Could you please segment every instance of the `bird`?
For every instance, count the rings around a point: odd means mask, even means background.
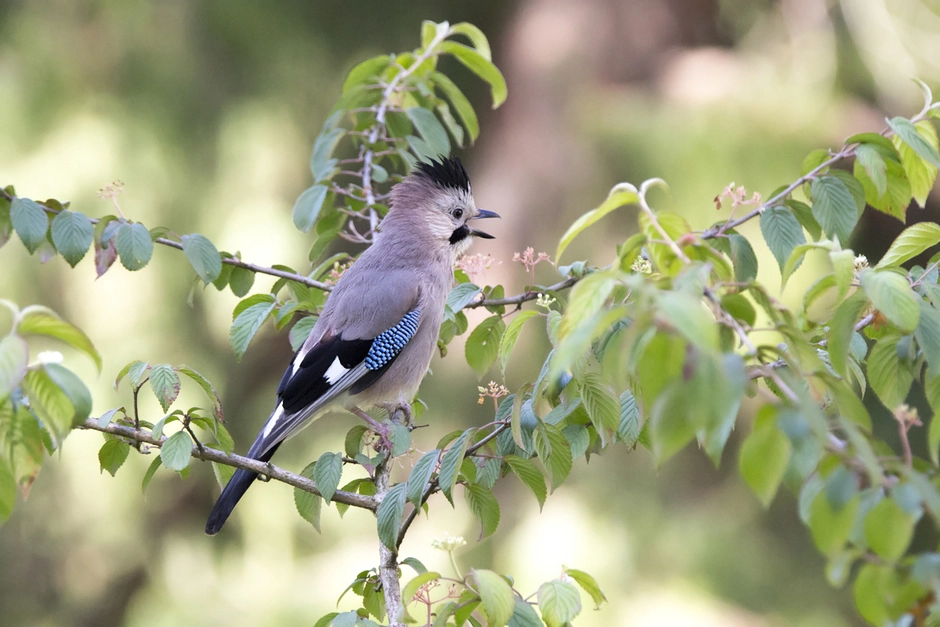
[[[468,175],[458,157],[440,157],[416,163],[411,173],[391,188],[389,211],[378,226],[372,243],[337,281],[307,339],[290,362],[277,389],[276,405],[248,452],[247,457],[268,463],[281,444],[337,404],[377,427],[364,408],[383,408],[392,416],[399,408],[410,421],[410,406],[427,371],[437,343],[447,296],[454,282],[453,265],[476,238],[494,239],[490,234],[469,225],[474,220],[500,217],[497,213],[476,207]],[[205,531],[209,535],[217,534],[258,474],[245,469],[238,469],[224,488],[208,518]]]

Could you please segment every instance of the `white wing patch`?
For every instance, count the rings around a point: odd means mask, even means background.
[[[284,415],[283,403],[279,403],[276,409],[267,422],[263,430],[262,437],[266,438],[271,432],[278,422]]]
[[[326,371],[323,376],[331,386],[341,379],[350,370],[341,365],[339,357],[337,357]]]
[[[295,376],[299,369],[308,351],[302,348],[297,354],[292,364],[293,368],[292,369],[291,376]]]

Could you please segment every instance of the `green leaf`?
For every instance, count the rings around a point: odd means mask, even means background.
[[[389,489],[379,506],[377,512],[378,535],[383,544],[390,549],[396,550],[399,527],[401,523],[405,505],[406,483],[399,483]]]
[[[557,248],[555,258],[556,262],[560,260],[563,253],[573,240],[583,231],[614,210],[622,206],[638,202],[639,198],[637,189],[629,183],[620,183],[611,189],[605,201],[598,207],[584,214],[571,225],[562,237]]]
[[[67,393],[52,380],[45,367],[29,370],[22,382],[23,392],[29,397],[30,407],[42,421],[47,430],[51,433],[56,443],[61,442],[68,434],[73,425],[73,418],[76,414],[76,410]]]
[[[294,205],[292,211],[292,217],[294,225],[301,231],[305,233],[309,232],[316,222],[327,195],[328,189],[326,185],[318,184],[312,186],[306,190],[299,196]]]
[[[853,170],[856,179],[860,181],[864,189],[866,202],[875,209],[892,216],[903,222],[906,222],[906,210],[911,200],[912,191],[910,182],[901,164],[893,159],[886,159],[886,170],[887,188],[883,194],[879,194],[877,188],[860,163],[856,160]]]
[[[12,202],[10,208],[10,218],[14,229],[30,253],[34,253],[45,240],[47,231],[49,227],[49,222],[45,212],[39,204],[32,200],[25,198],[15,198]]]
[[[273,312],[275,305],[274,299],[270,296],[270,302],[260,302],[250,306],[236,316],[230,329],[230,342],[237,358],[240,362],[251,341],[262,325]]]
[[[101,471],[107,470],[113,477],[126,460],[128,456],[130,447],[128,443],[115,439],[106,441],[99,451],[98,455]]]
[[[864,525],[865,538],[868,545],[878,556],[890,562],[895,562],[905,553],[913,536],[915,521],[914,516],[903,509],[892,498],[885,498],[876,504],[865,516]]]
[[[541,422],[537,424],[534,445],[536,451],[549,477],[553,492],[566,479],[572,468],[573,460],[569,443],[562,433],[555,426]]]
[[[940,242],[940,225],[930,222],[921,222],[907,228],[894,240],[889,249],[875,267],[880,268],[894,266],[899,266],[910,259],[922,253]]]
[[[294,324],[289,333],[289,340],[293,351],[299,350],[306,340],[318,320],[317,316],[304,316]]]
[[[765,405],[759,411],[751,433],[742,445],[739,460],[739,469],[745,480],[766,508],[770,505],[787,468],[791,453],[791,442],[777,426],[777,408],[773,405]]]
[[[822,229],[814,217],[812,211],[811,207],[802,202],[789,198],[785,202],[786,207],[790,209],[803,228],[808,232],[814,241],[818,241],[822,234]]]
[[[489,627],[501,627],[507,624],[513,614],[515,605],[513,592],[508,582],[500,575],[492,571],[473,569],[470,574],[482,602],[483,610],[487,618]]]
[[[921,314],[917,329],[915,331],[915,337],[928,363],[928,373],[931,377],[940,375],[940,312],[925,301],[920,301]]]
[[[719,346],[718,327],[713,316],[699,299],[685,292],[667,291],[657,293],[658,312],[672,326],[678,330],[685,338],[703,350],[717,350]]]
[[[176,371],[188,377],[197,383],[202,389],[213,404],[212,411],[217,420],[223,420],[224,416],[222,408],[221,400],[217,392],[210,382],[202,375],[193,369],[185,365],[181,365],[177,367]]]
[[[591,596],[595,604],[595,609],[600,609],[601,605],[608,600],[601,590],[595,578],[586,572],[574,569],[566,568],[564,573],[575,580],[581,588]]]
[[[16,483],[15,478],[8,466],[5,459],[0,458],[0,523],[6,521],[11,515],[16,503]]]
[[[331,158],[333,152],[336,146],[345,134],[347,130],[337,127],[329,129],[324,129],[315,141],[311,157],[310,166],[315,184],[332,177],[336,167],[337,161]]]
[[[414,466],[407,481],[407,500],[412,503],[415,507],[420,507],[424,491],[425,491],[437,464],[440,454],[440,450],[436,449],[424,454]]]
[[[830,360],[834,370],[844,378],[847,374],[847,360],[855,327],[868,303],[868,299],[864,292],[860,290],[839,305],[829,324],[828,349]]]
[[[914,378],[913,360],[906,355],[909,350],[903,350],[903,346],[910,347],[910,338],[905,338],[895,335],[889,335],[880,339],[873,347],[868,359],[868,377],[871,388],[889,410],[893,410],[906,399]]]
[[[777,206],[765,209],[760,216],[760,226],[761,232],[782,273],[784,265],[795,247],[806,243],[805,235],[799,222],[793,214],[785,208]]]
[[[525,485],[531,489],[539,504],[541,510],[544,506],[547,495],[547,490],[544,477],[535,464],[528,460],[515,455],[508,455],[503,459],[511,470]]]
[[[192,441],[189,435],[184,431],[180,431],[169,436],[162,446],[160,452],[160,458],[164,466],[173,471],[179,472],[185,469],[189,466],[191,460],[192,446]]]
[[[618,401],[603,383],[599,375],[595,373],[586,373],[580,383],[579,389],[582,403],[593,425],[605,443],[610,440],[617,431],[620,424],[620,405]]]
[[[405,605],[409,605],[417,592],[421,587],[430,582],[435,581],[441,578],[441,573],[431,571],[427,571],[419,574],[407,583],[402,589],[402,600]]]
[[[469,439],[474,431],[474,429],[468,429],[462,433],[446,452],[441,461],[438,477],[439,485],[446,498],[453,505],[452,491],[458,477],[458,471],[463,459],[468,445]]]
[[[468,22],[462,22],[452,25],[449,31],[453,34],[460,34],[466,36],[471,42],[478,52],[487,60],[491,60],[491,52],[488,40],[482,30]]]
[[[449,138],[446,130],[433,112],[422,107],[411,107],[404,110],[417,131],[424,140],[432,155],[449,155],[451,150]]]
[[[863,168],[874,186],[879,196],[885,195],[887,189],[887,166],[885,161],[877,149],[865,144],[861,144],[856,150],[856,158]]]
[[[542,584],[538,591],[538,602],[542,617],[548,627],[562,627],[573,620],[580,612],[582,608],[580,594],[572,584],[559,580],[554,580]]]
[[[181,385],[179,377],[170,365],[163,364],[158,365],[154,365],[151,369],[149,378],[151,387],[164,412],[168,411],[169,406],[175,401],[179,394]]]
[[[748,240],[743,236],[739,234],[731,234],[729,237],[730,255],[734,268],[736,282],[746,283],[755,279],[757,275],[758,263],[756,255]]]
[[[847,243],[858,220],[858,214],[855,201],[848,187],[838,178],[834,176],[824,176],[814,180],[812,184],[813,215],[829,238],[838,238],[839,242],[843,244]]]
[[[0,402],[4,401],[20,383],[27,372],[28,360],[28,347],[26,341],[14,335],[8,335],[0,339]]]
[[[96,363],[99,373],[102,367],[102,358],[86,334],[78,328],[60,318],[55,312],[43,306],[35,305],[24,308],[21,313],[15,331],[23,335],[40,335],[57,339],[86,354]]]
[[[72,268],[84,257],[92,243],[94,234],[94,228],[89,219],[81,213],[74,213],[64,209],[52,220],[51,229],[52,240],[57,250],[69,264]]]
[[[499,347],[498,353],[501,367],[501,372],[504,378],[507,365],[513,349],[518,339],[520,333],[525,322],[540,314],[535,310],[523,310],[516,315],[507,327],[505,332],[502,337]]]
[[[940,153],[937,148],[921,135],[918,131],[917,127],[908,119],[901,117],[896,117],[887,121],[890,127],[904,143],[911,148],[922,158],[936,168],[940,168]]]
[[[472,283],[461,283],[453,288],[447,296],[446,305],[449,309],[450,313],[455,314],[461,310],[475,299],[476,295],[480,293],[482,289]]]
[[[514,609],[513,616],[509,619],[508,627],[544,627],[544,624],[533,607],[521,598],[515,596],[514,603]]]
[[[456,111],[460,119],[467,131],[470,137],[470,142],[473,143],[479,135],[479,123],[475,112],[472,106],[463,93],[450,78],[439,72],[436,71],[431,73],[430,77],[431,81],[439,87]]]
[[[937,177],[938,168],[923,158],[913,149],[901,141],[896,135],[893,140],[899,154],[902,166],[910,185],[912,195],[921,207],[925,207],[927,197],[932,190]],[[919,135],[929,145],[936,150],[938,146],[938,138],[932,123],[924,119],[915,125]]]
[[[148,264],[153,254],[153,242],[146,227],[139,223],[124,223],[118,229],[114,240],[116,249],[123,267],[131,271],[140,270]]]
[[[618,427],[617,434],[618,438],[630,447],[635,447],[640,434],[640,428],[639,409],[633,393],[628,390],[621,394],[620,399],[620,421]]]
[[[828,556],[834,555],[842,549],[852,530],[859,507],[859,499],[858,495],[853,496],[845,505],[837,510],[833,508],[826,494],[824,490],[815,497],[810,508],[809,521],[810,530],[814,541],[821,552]]]
[[[199,277],[207,284],[215,280],[220,274],[222,270],[222,264],[219,252],[209,239],[199,234],[188,234],[181,237],[184,255]]]
[[[330,502],[340,482],[342,474],[342,455],[330,452],[324,452],[317,461],[314,470],[314,477],[317,487],[325,501]]]
[[[365,84],[378,82],[378,76],[389,66],[391,59],[389,55],[382,55],[365,60],[359,63],[350,70],[345,79],[341,93],[346,93],[355,87]]]
[[[465,495],[470,509],[481,523],[481,532],[480,539],[487,537],[493,533],[498,526],[500,518],[500,512],[498,503],[491,490],[477,483],[473,483],[465,487]]]
[[[505,80],[498,68],[480,52],[462,44],[451,41],[443,41],[441,45],[441,50],[454,56],[465,66],[485,81],[490,84],[494,109],[499,107],[505,100],[507,96],[507,88]]]
[[[312,525],[318,533],[321,531],[320,522],[322,499],[317,495],[302,489],[295,487],[293,492],[294,497],[295,507],[301,517]],[[312,462],[303,469],[300,475],[313,480],[317,462]]]
[[[889,270],[878,270],[866,269],[861,272],[860,277],[861,284],[872,303],[889,321],[905,333],[911,333],[916,329],[920,315],[919,298],[913,291],[907,278]]]
[[[505,325],[500,315],[493,315],[480,323],[470,334],[465,345],[465,356],[468,364],[481,376],[490,368],[497,359],[501,337],[505,329]]]

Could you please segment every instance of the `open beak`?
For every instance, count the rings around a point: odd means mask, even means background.
[[[477,215],[472,218],[472,220],[490,218],[500,218],[499,214],[495,212],[483,209],[479,209]],[[488,233],[475,229],[471,228],[470,233],[472,236],[487,239],[494,239],[494,236]]]

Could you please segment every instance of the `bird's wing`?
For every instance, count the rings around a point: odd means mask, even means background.
[[[373,286],[367,294],[355,289],[332,294],[333,307],[327,307],[305,344],[297,353],[286,371],[278,389],[278,403],[248,454],[252,457],[263,455],[299,430],[317,413],[353,385],[360,391],[375,381],[391,364],[416,333],[422,312],[418,305],[420,289],[415,280],[395,281],[391,279]]]

